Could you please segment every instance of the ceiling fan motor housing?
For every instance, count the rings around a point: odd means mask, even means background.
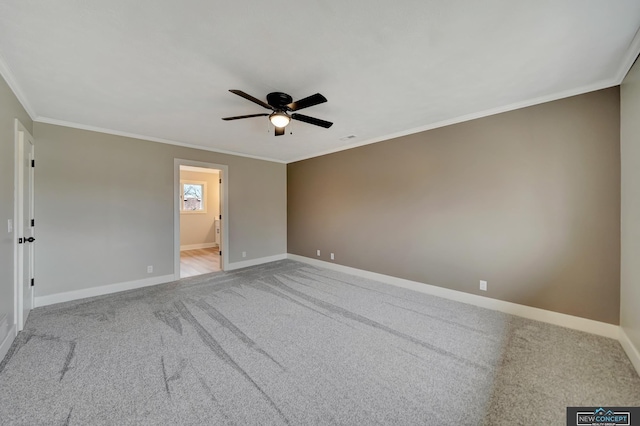
[[[272,92],[267,95],[267,100],[268,104],[275,108],[279,110],[287,110],[287,105],[293,102],[293,100],[291,96],[285,93],[279,92]]]
[[[291,120],[295,120],[326,128],[330,128],[334,123],[297,113],[289,114],[289,112],[293,112],[316,105],[327,102],[327,99],[319,93],[307,97],[294,102],[291,96],[282,92],[272,92],[267,95],[267,103],[240,90],[234,89],[230,89],[229,91],[256,104],[261,106],[266,109],[272,110],[272,113],[262,113],[222,118],[226,121],[256,117],[268,116],[271,122],[275,127],[275,135],[279,136],[284,134],[284,127],[288,125]]]

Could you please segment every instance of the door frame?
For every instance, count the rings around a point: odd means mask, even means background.
[[[14,323],[16,326],[16,332],[21,331],[24,326],[24,321],[20,321],[23,308],[22,288],[22,284],[20,280],[21,275],[25,244],[18,244],[18,239],[22,233],[21,212],[20,202],[24,191],[24,183],[21,176],[20,157],[20,146],[21,140],[26,134],[34,143],[33,159],[35,159],[35,139],[17,118],[14,121],[14,208],[13,229],[14,251]],[[32,290],[32,310],[35,306],[35,287]],[[30,194],[32,206],[35,206],[35,190]]]
[[[174,206],[174,280],[180,280],[180,166],[189,166],[220,170],[220,177],[222,180],[220,187],[220,206],[222,218],[220,224],[222,235],[221,241],[222,243],[221,270],[229,270],[229,254],[228,197],[228,192],[229,174],[227,165],[174,158],[174,188],[173,192]]]

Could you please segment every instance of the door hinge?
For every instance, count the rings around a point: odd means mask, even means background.
[[[32,287],[33,287],[35,282],[34,278],[31,278],[30,285]]]
[[[221,256],[222,256],[222,252],[220,249],[219,254]]]
[[[35,225],[35,219],[31,219],[31,227],[34,227]]]
[[[222,179],[219,179],[219,183],[221,184],[222,183]]]
[[[35,159],[32,159],[31,162],[31,167],[35,167]]]
[[[18,244],[23,244],[23,238],[18,238]]]
[[[222,219],[222,215],[219,215],[219,219],[221,220]]]

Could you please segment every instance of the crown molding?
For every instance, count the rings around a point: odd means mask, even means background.
[[[609,79],[592,84],[523,101],[478,112],[452,118],[398,132],[393,133],[359,142],[320,152],[316,154],[302,157],[287,161],[287,164],[334,153],[362,146],[418,133],[490,116],[558,100],[616,86],[620,83],[615,79]]]
[[[37,116],[36,112],[28,100],[26,96],[19,85],[13,73],[9,67],[3,56],[0,53],[0,73],[16,97],[32,120],[34,121]]]
[[[519,109],[565,98],[620,85],[640,53],[640,28],[630,43],[614,77],[596,83],[519,102],[466,115],[460,116],[414,128],[377,137],[304,156],[288,160],[277,159],[218,149],[171,140],[109,129],[45,117],[39,116],[28,100],[3,56],[0,53],[0,73],[27,113],[33,121],[121,136],[219,153],[272,162],[287,164],[334,153],[366,145],[430,130]]]
[[[616,74],[615,80],[617,83],[615,84],[621,84],[622,82],[640,54],[640,28],[639,28],[631,42],[625,54]]]
[[[256,156],[239,152],[223,150],[199,145],[185,143],[168,139],[154,137],[104,128],[56,119],[39,116],[33,120],[36,122],[61,126],[107,134],[154,142],[184,147],[194,149],[241,157],[249,158],[259,160],[286,164],[286,161],[267,157]]]
[[[580,87],[504,106],[466,115],[457,117],[391,134],[362,141],[332,149],[320,152],[316,154],[302,157],[287,161],[287,164],[334,153],[382,141],[409,135],[446,126],[515,110],[523,108],[574,96],[615,86],[620,85],[640,54],[640,27],[630,43],[614,77],[593,84]]]

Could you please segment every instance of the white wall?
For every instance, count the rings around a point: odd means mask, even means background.
[[[8,232],[7,221],[13,220],[14,210],[14,121],[16,117],[31,133],[33,124],[30,118],[2,77],[0,77],[0,346],[4,342],[9,330],[14,325],[14,249],[16,236],[14,232]],[[0,349],[0,361],[3,356],[4,345]],[[4,318],[8,327],[2,327]],[[7,345],[11,343],[11,338],[6,341]]]
[[[214,222],[219,216],[220,201],[219,196],[219,173],[200,172],[190,171],[181,171],[180,176],[181,181],[183,180],[201,182],[206,182],[207,186],[207,192],[205,197],[206,207],[206,212],[181,212],[180,217],[180,244],[181,248],[187,248],[195,246],[212,246],[215,242],[215,229]]]
[[[174,158],[228,165],[229,246],[227,250],[230,263],[286,254],[286,166],[282,164],[146,141],[41,123],[34,123],[38,160],[36,171],[36,209],[38,240],[36,255],[37,297],[174,274]],[[153,274],[147,274],[147,265],[154,265]],[[247,251],[247,258],[242,258],[242,251]]]
[[[638,355],[640,348],[640,196],[640,65],[637,61],[621,85],[621,312],[620,321],[622,329],[628,340],[627,344],[632,345],[630,357],[636,363],[636,367],[640,372],[640,359]]]

